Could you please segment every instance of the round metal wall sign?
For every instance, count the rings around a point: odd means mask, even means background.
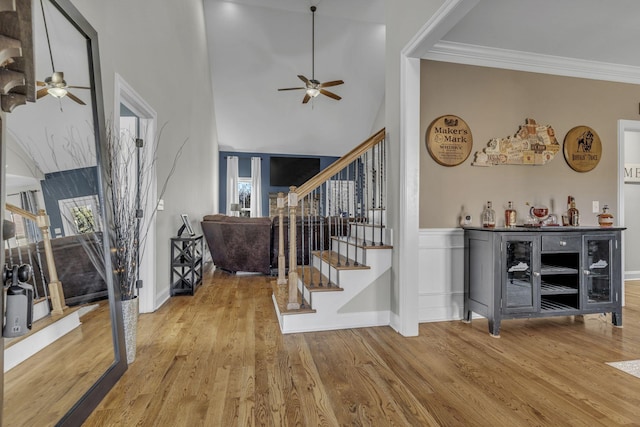
[[[472,151],[473,141],[471,132],[466,122],[458,116],[452,115],[444,115],[434,120],[430,125],[426,134],[426,146],[432,158],[441,165],[446,166],[456,166],[464,162],[468,157]]]
[[[566,135],[564,141],[564,146],[563,150],[565,159],[571,168],[578,172],[586,172],[595,168],[601,159],[602,151],[601,141],[597,133],[591,128],[587,126],[577,126],[570,130]]]

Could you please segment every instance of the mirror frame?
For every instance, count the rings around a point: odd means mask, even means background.
[[[69,0],[45,0],[50,2],[79,32],[86,40],[90,81],[96,149],[97,170],[99,175],[98,186],[101,214],[105,224],[109,224],[106,207],[103,158],[106,158],[106,149],[103,143],[106,139],[105,117],[98,45],[98,35],[96,31]],[[114,361],[98,379],[55,425],[60,426],[74,426],[81,425],[96,407],[127,369],[126,354],[120,295],[119,289],[114,286],[113,274],[105,274],[108,293],[114,355]],[[107,272],[111,272],[110,245],[109,238],[104,240],[105,268]],[[4,167],[1,171],[2,196],[0,200],[4,201],[5,194],[4,181]],[[2,153],[0,159],[4,159],[4,144],[2,144]]]

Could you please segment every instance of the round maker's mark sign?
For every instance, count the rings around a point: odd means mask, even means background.
[[[426,134],[426,146],[432,158],[441,165],[446,166],[456,166],[464,162],[468,157],[472,151],[473,141],[471,132],[466,122],[457,116],[451,115],[445,115],[436,119],[430,124]]]

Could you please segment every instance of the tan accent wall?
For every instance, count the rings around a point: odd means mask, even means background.
[[[597,225],[596,213],[592,213],[592,201],[599,201],[600,205],[609,204],[612,214],[617,218],[617,123],[618,119],[639,120],[638,103],[640,99],[640,87],[636,85],[566,77],[423,60],[421,66],[420,228],[443,228],[459,226],[459,217],[464,210],[473,216],[473,225],[479,225],[480,214],[486,201],[492,201],[497,215],[499,226],[504,224],[504,209],[509,199],[515,203],[520,224],[527,210],[526,202],[546,205],[559,215],[566,210],[567,195],[574,195],[581,214],[581,225]],[[602,142],[602,158],[594,170],[583,173],[576,172],[569,167],[561,150],[551,163],[541,166],[509,165],[485,167],[472,166],[475,152],[485,148],[490,139],[514,135],[526,118],[533,118],[540,124],[552,126],[561,145],[567,132],[575,126],[585,125],[595,129]],[[468,159],[459,166],[450,167],[441,166],[430,157],[425,144],[425,134],[430,123],[443,114],[454,114],[465,120],[471,129],[473,137],[473,150]]]

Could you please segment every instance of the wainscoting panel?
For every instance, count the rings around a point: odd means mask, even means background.
[[[419,323],[462,319],[463,314],[464,286],[464,231],[459,228],[445,229],[420,229],[419,235]]]

